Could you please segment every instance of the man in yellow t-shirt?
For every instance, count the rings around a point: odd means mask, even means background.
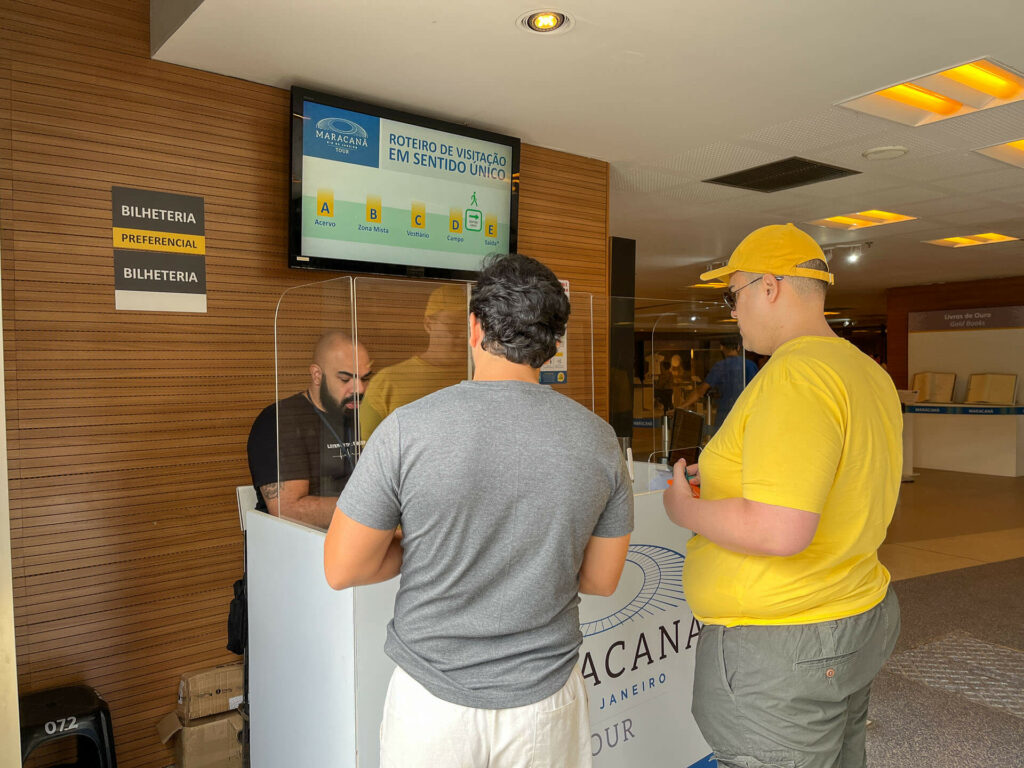
[[[788,765],[804,768],[853,768],[865,765],[865,725],[871,683],[894,646],[899,630],[899,607],[877,553],[893,515],[901,478],[901,408],[892,380],[875,362],[832,332],[823,316],[825,293],[833,278],[821,249],[810,236],[790,224],[758,228],[739,244],[725,267],[703,274],[702,279],[725,278],[731,286],[725,295],[747,350],[772,357],[741,395],[695,467],[678,461],[664,504],[670,519],[697,534],[688,544],[682,583],[693,614],[705,624],[698,643],[692,708],[695,719],[723,768]],[[688,483],[701,485],[700,499],[692,497]]]
[[[394,365],[381,369],[367,387],[360,409],[360,437],[365,441],[388,415],[399,407],[468,378],[468,327],[467,290],[461,285],[443,284],[431,292],[424,313],[424,326],[429,340],[427,350]]]

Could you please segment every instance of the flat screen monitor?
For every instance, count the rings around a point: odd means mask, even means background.
[[[290,252],[289,265],[293,267],[425,277],[473,279],[486,255],[516,250],[519,139],[298,88],[292,89]]]

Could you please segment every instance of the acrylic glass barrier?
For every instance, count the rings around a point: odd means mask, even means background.
[[[692,300],[612,297],[610,308],[611,345],[610,362],[610,420],[620,437],[629,437],[634,457],[639,461],[661,461],[683,457],[691,462],[721,424],[736,393],[742,390],[757,367],[751,362],[748,366],[745,353],[740,343],[736,362],[722,362],[733,355],[727,348],[730,343],[739,343],[739,332],[720,299]],[[721,362],[710,383],[706,381],[714,368]]]
[[[275,382],[277,398],[276,431],[262,431],[264,439],[276,440],[277,487],[261,487],[269,511],[282,517],[318,527],[328,526],[339,494],[359,455],[355,401],[369,367],[369,357],[353,343],[355,334],[352,278],[343,277],[290,288],[279,299],[275,320]]]
[[[323,528],[329,525],[334,506],[363,445],[383,419],[399,407],[473,376],[468,340],[470,284],[463,282],[419,281],[392,278],[360,277],[335,279],[292,288],[280,297],[275,324],[277,408],[277,487],[267,491],[278,495],[267,503],[285,518]],[[571,317],[557,355],[542,370],[540,380],[592,410],[597,408],[595,388],[595,316],[602,325],[607,315],[607,300],[581,292],[570,292]]]

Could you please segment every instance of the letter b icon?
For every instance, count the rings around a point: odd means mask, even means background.
[[[382,219],[382,201],[380,196],[372,196],[367,196],[366,209],[366,221],[372,223],[379,223]]]

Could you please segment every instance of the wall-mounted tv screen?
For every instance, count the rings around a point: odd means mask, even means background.
[[[292,186],[289,266],[400,275],[473,279],[485,255],[516,250],[519,139],[426,118],[298,88],[292,88]]]

